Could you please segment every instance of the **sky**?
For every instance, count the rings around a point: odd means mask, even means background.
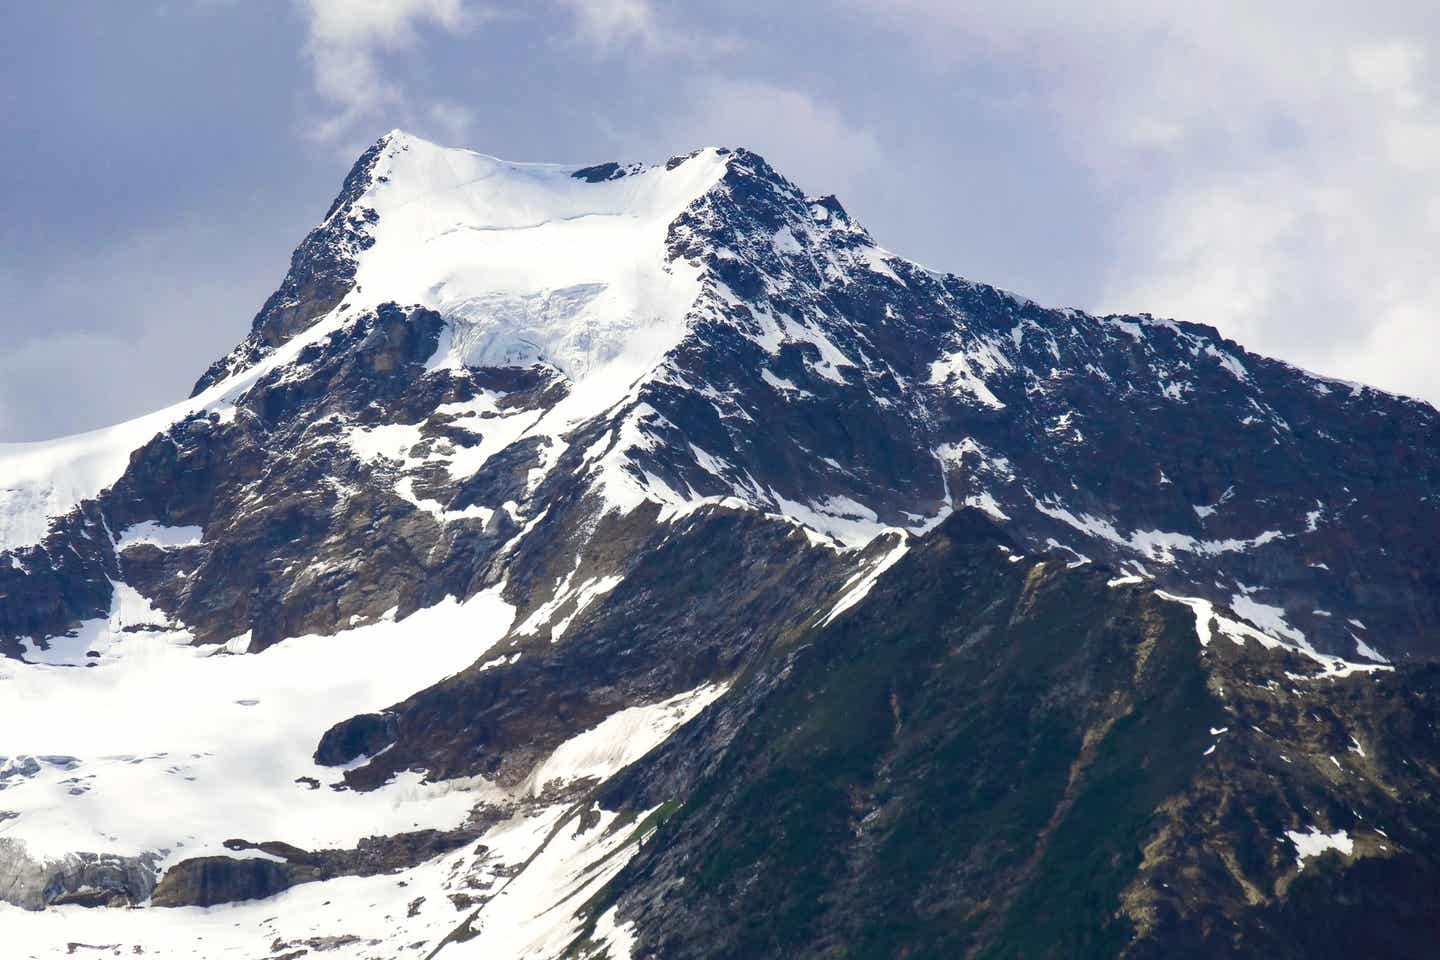
[[[0,118],[7,132],[0,195],[0,441],[43,439],[121,421],[183,398],[209,363],[245,336],[254,313],[283,276],[291,250],[324,213],[356,155],[391,127],[509,159],[574,162],[657,160],[704,145],[750,146],[811,194],[835,193],[884,247],[929,266],[1014,290],[1049,305],[1152,314],[1210,324],[1249,348],[1328,375],[1440,402],[1440,189],[1440,4],[1407,1],[1162,4],[1137,0],[731,0],[724,2],[645,0],[130,0],[59,0],[10,8],[0,40]]]

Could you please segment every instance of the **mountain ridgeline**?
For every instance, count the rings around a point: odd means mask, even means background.
[[[751,152],[710,148],[652,166],[511,164],[394,131],[364,153],[242,342],[203,374],[190,398],[133,423],[50,443],[0,446],[0,719],[11,732],[0,767],[0,918],[21,957],[61,955],[94,945],[157,956],[517,957],[1425,957],[1440,940],[1440,416],[1431,406],[1254,356],[1207,325],[1062,310],[911,263],[879,246],[834,197],[809,197]]]

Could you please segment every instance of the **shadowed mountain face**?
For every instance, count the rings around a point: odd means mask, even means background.
[[[1323,681],[1304,657],[1225,639],[1198,644],[1193,612],[1134,583],[1109,586],[1104,572],[1057,562],[1012,563],[999,530],[965,510],[916,544],[851,612],[772,648],[712,711],[601,789],[601,805],[665,810],[664,823],[594,906],[595,915],[613,905],[641,931],[636,956],[690,957],[809,956],[1426,956],[1435,942],[1440,894],[1434,767],[1437,673],[1431,665]],[[1344,836],[1344,853],[1298,863],[1286,834]]]
[[[44,913],[8,913],[43,956],[56,925],[165,956],[206,937],[211,949],[336,950],[340,956],[949,956],[1422,955],[1436,937],[1435,658],[1440,652],[1440,451],[1433,408],[1251,355],[1207,326],[1058,310],[910,263],[877,246],[834,197],[809,198],[751,152],[708,149],[654,167],[511,164],[392,132],[364,153],[244,340],[175,407],[92,435],[0,449],[0,674],[13,693],[0,718],[15,733],[0,764],[0,864],[13,879],[0,900]],[[78,904],[148,904],[142,911],[81,910]]]

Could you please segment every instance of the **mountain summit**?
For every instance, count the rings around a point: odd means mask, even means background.
[[[453,324],[445,360],[475,366],[526,364],[544,359],[577,382],[612,363],[651,364],[681,337],[684,315],[697,296],[698,269],[665,257],[668,226],[726,173],[726,151],[707,150],[667,167],[606,167],[583,170],[544,164],[514,164],[468,151],[443,148],[396,130],[363,154],[324,221],[297,250],[285,282],[256,318],[251,336],[200,383],[199,390],[250,365],[330,313],[342,301],[357,312],[395,301],[440,311]]]
[[[1246,351],[1208,326],[1047,308],[1005,291],[925,269],[880,247],[834,197],[809,197],[750,151],[708,148],[655,165],[514,164],[393,131],[364,152],[239,345],[204,372],[190,399],[127,424],[49,443],[0,445],[0,714],[12,740],[0,765],[0,856],[11,878],[0,914],[31,956],[79,943],[117,944],[153,955],[617,957],[1343,955],[1374,951],[1380,916],[1391,955],[1413,955],[1437,933],[1435,658],[1440,652],[1440,415],[1426,404],[1322,378]]]

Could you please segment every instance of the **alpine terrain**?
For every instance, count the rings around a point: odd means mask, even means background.
[[[1433,407],[1253,355],[1209,326],[1055,308],[910,262],[879,246],[833,196],[810,197],[747,150],[706,149],[653,166],[512,164],[393,131],[364,152],[241,343],[205,371],[188,400],[126,424],[53,442],[0,445],[0,950],[5,957],[408,958],[1435,957],[1440,931],[1440,417]]]

